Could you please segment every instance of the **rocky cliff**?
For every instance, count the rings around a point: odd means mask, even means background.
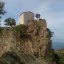
[[[36,21],[38,20],[29,20],[27,23],[27,25],[21,25],[11,28],[5,28],[3,29],[1,34],[0,35],[0,56],[3,56],[1,55],[9,51],[10,52],[14,52],[21,58],[22,62],[24,62],[26,64],[54,64],[53,59],[53,55],[52,42],[51,38],[52,34],[50,30],[47,28],[47,24],[45,19],[39,19],[41,20]]]

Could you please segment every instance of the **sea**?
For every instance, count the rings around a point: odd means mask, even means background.
[[[52,48],[57,50],[58,49],[62,49],[63,48],[64,50],[64,43],[62,41],[61,43],[57,42],[53,42],[52,44]]]

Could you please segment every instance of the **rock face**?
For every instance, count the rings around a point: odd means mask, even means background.
[[[45,19],[39,19],[41,20],[36,21],[38,20],[32,20],[28,21],[26,33],[28,36],[28,37],[19,38],[19,34],[17,32],[15,36],[15,32],[11,29],[4,30],[1,36],[0,37],[0,53],[1,51],[0,55],[1,55],[6,52],[8,51],[12,51],[17,53],[19,56],[20,57],[22,58],[22,61],[28,64],[32,63],[33,64],[54,64],[52,60],[53,58],[52,42],[51,37],[51,31],[47,28],[47,24]]]

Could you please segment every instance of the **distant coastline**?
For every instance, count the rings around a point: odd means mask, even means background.
[[[52,48],[57,49],[59,49],[64,48],[64,43],[62,42],[53,42],[52,44]]]

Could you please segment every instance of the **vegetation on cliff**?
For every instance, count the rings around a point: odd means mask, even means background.
[[[26,40],[31,38],[32,37],[28,35],[27,32],[28,26],[24,25],[20,24],[22,25],[19,25],[15,27],[12,29],[14,33],[15,36],[16,34],[18,38],[19,37],[21,39]]]
[[[3,53],[3,54],[0,58],[0,64],[25,64],[25,63],[21,61],[20,57],[14,52],[9,52],[9,51],[5,53]]]
[[[64,49],[59,49],[54,52],[59,56],[59,64],[64,64]]]
[[[16,25],[15,19],[13,18],[9,18],[5,20],[5,25],[12,27]]]
[[[0,36],[2,34],[3,30],[0,26]]]

